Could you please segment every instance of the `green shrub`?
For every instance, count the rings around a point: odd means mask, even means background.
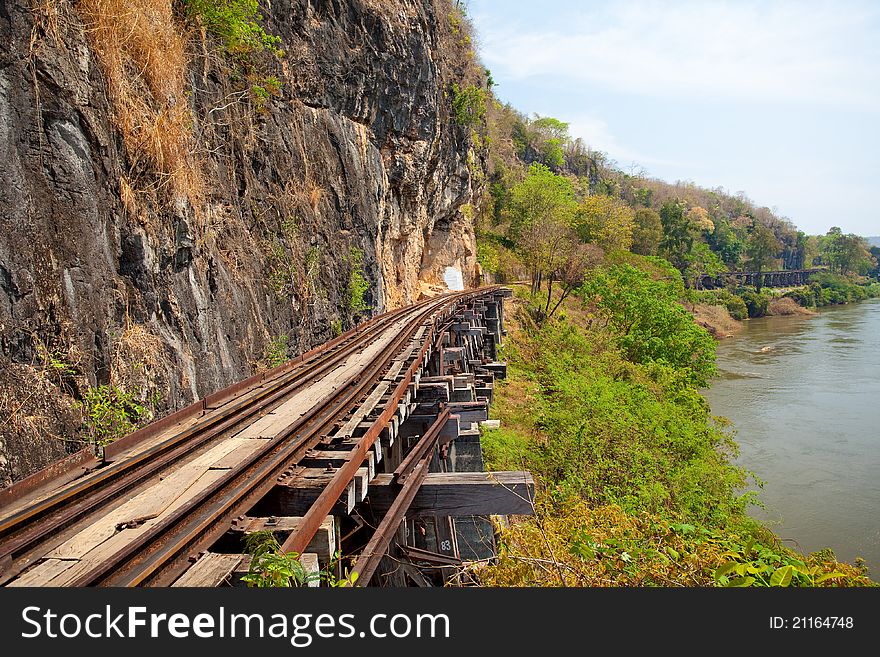
[[[250,90],[253,102],[258,111],[265,113],[270,97],[279,95],[281,87],[280,82],[275,76],[270,76],[253,83]]]
[[[269,342],[266,349],[263,360],[270,369],[280,365],[288,361],[290,357],[288,344],[289,338],[287,334],[281,334]]]
[[[744,290],[739,293],[747,309],[748,317],[753,318],[762,317],[766,315],[767,310],[771,296],[761,293],[762,294],[749,290]]]
[[[494,470],[519,470],[528,460],[529,442],[520,432],[503,427],[496,429],[482,430],[480,442],[486,462],[491,464]]]
[[[455,122],[461,126],[475,126],[481,123],[485,117],[487,94],[479,85],[469,85],[461,89],[458,84],[452,84],[452,111]]]
[[[800,306],[807,308],[815,307],[817,304],[817,296],[821,295],[821,288],[818,289],[818,292],[810,286],[799,288],[787,292],[784,296],[794,299]]]
[[[284,553],[272,531],[266,530],[247,535],[245,539],[245,550],[252,555],[249,572],[241,578],[249,587],[266,588],[301,586],[307,585],[312,581],[320,579],[320,573],[307,573],[298,558],[297,553]]]
[[[632,363],[625,359],[628,351],[614,347],[632,323],[647,320],[639,330],[646,332],[674,314],[651,309],[653,303],[679,305],[668,289],[656,288],[627,271],[605,272],[595,290],[621,293],[625,298],[614,309],[592,295],[581,309],[569,303],[565,311],[572,320],[558,320],[534,329],[525,322],[511,328],[505,348],[509,376],[496,387],[494,408],[503,428],[483,432],[481,439],[486,465],[491,470],[529,469],[536,479],[535,514],[502,531],[498,561],[479,570],[482,583],[497,586],[758,586],[871,585],[862,568],[837,563],[833,557],[796,555],[744,512],[756,494],[742,491],[750,474],[731,462],[737,450],[722,418],[712,418],[709,407],[692,382],[690,366],[656,358]],[[614,284],[626,282],[633,293],[654,299],[642,305]],[[518,294],[519,318],[527,300]]]
[[[369,281],[365,277],[362,272],[363,260],[363,252],[359,249],[351,247],[347,261],[350,269],[347,287],[346,302],[349,310],[354,313],[364,312],[370,308],[365,299],[365,296],[370,287]]]
[[[805,307],[812,307],[842,304],[874,298],[880,296],[880,284],[875,283],[859,284],[843,276],[822,272],[812,276],[808,285],[788,292],[784,296],[793,298],[796,302]]]
[[[746,304],[741,297],[725,289],[719,289],[717,290],[695,290],[691,291],[691,300],[696,303],[703,303],[725,307],[733,318],[737,320],[742,320],[748,318],[748,310]]]
[[[267,51],[279,57],[283,55],[280,38],[266,33],[260,23],[264,17],[259,13],[258,0],[184,0],[187,14],[191,17],[198,17],[207,30],[221,40],[228,52],[235,55],[244,56],[263,51]]]
[[[678,293],[681,282],[680,275],[676,283],[653,279],[648,272],[628,264],[623,264],[596,271],[580,289],[580,294],[585,301],[595,304],[618,334],[616,341],[630,361],[643,364],[652,363],[665,364],[678,369],[695,385],[705,385],[714,373],[715,341],[707,331],[693,322],[693,318],[678,302]]]
[[[742,297],[731,294],[729,299],[725,305],[732,318],[738,320],[745,320],[748,316],[748,308]]]
[[[106,445],[136,430],[140,421],[148,414],[146,407],[136,399],[133,393],[127,392],[115,386],[107,385],[87,389],[81,404],[86,416],[86,422],[98,445]]]

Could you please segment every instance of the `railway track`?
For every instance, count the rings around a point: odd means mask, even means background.
[[[206,551],[279,482],[293,475],[306,454],[333,433],[367,397],[405,347],[419,334],[422,346],[405,372],[395,374],[396,383],[379,417],[355,445],[285,543],[284,550],[302,553],[351,481],[425,359],[458,307],[494,290],[452,294],[387,313],[255,381],[251,379],[207,400],[197,416],[192,406],[176,423],[160,422],[157,427],[128,437],[109,449],[101,466],[70,482],[43,492],[25,489],[19,500],[14,490],[1,493],[5,509],[0,510],[0,582],[9,585],[129,586],[168,586],[191,566],[194,556]],[[162,506],[164,490],[182,488],[187,493]],[[408,467],[422,475],[427,471],[424,454]],[[292,405],[303,407],[314,402],[296,417],[288,411]],[[375,555],[366,564],[374,568]],[[269,436],[262,427],[273,426]]]

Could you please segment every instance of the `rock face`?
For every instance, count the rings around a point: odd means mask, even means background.
[[[476,264],[472,224],[463,211],[475,195],[468,130],[454,124],[448,94],[456,66],[440,53],[446,0],[324,0],[278,1],[263,7],[268,31],[281,36],[286,56],[269,64],[281,83],[280,94],[258,103],[249,91],[252,72],[230,64],[210,39],[190,28],[187,91],[192,133],[190,147],[204,190],[189,198],[168,195],[161,176],[133,158],[118,129],[109,85],[82,19],[68,2],[55,0],[53,21],[21,0],[0,4],[0,370],[0,485],[15,481],[64,454],[81,436],[75,402],[90,388],[110,384],[129,391],[151,414],[160,415],[252,374],[272,341],[286,334],[292,357],[358,320],[347,299],[352,271],[360,272],[370,284],[365,299],[374,312],[412,302],[425,282],[440,283],[446,267],[458,267],[469,285]]]

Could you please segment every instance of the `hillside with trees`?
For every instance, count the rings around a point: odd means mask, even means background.
[[[488,190],[478,214],[478,229],[485,240],[483,265],[505,276],[517,276],[512,259],[502,259],[500,264],[484,260],[502,247],[511,248],[531,259],[541,248],[540,230],[522,232],[529,221],[523,195],[557,197],[556,205],[543,207],[539,224],[546,229],[551,219],[576,235],[581,243],[592,244],[606,251],[627,250],[643,255],[658,255],[670,261],[690,283],[700,275],[731,271],[795,270],[826,266],[831,272],[851,276],[869,275],[877,263],[867,239],[832,227],[826,235],[806,235],[791,220],[753,202],[742,192],[732,194],[720,188],[707,189],[685,181],[670,183],[639,173],[625,173],[603,152],[591,149],[582,139],[570,136],[568,124],[554,117],[527,116],[486,94],[485,141],[488,145]]]
[[[839,563],[830,550],[804,556],[782,545],[779,538],[746,513],[756,497],[743,491],[753,475],[732,463],[738,449],[723,418],[714,418],[700,392],[716,373],[714,336],[691,316],[696,306],[708,306],[731,321],[769,313],[880,296],[880,285],[868,277],[877,275],[877,254],[864,239],[833,227],[826,235],[807,235],[789,219],[753,202],[745,193],[703,188],[687,181],[665,182],[642,172],[627,172],[570,131],[564,119],[523,113],[496,100],[489,70],[484,84],[467,98],[481,107],[462,113],[485,168],[485,193],[474,211],[478,260],[487,281],[520,282],[504,357],[509,363],[508,379],[495,393],[502,428],[483,431],[486,464],[497,470],[526,468],[536,476],[535,517],[519,519],[501,531],[501,557],[492,564],[475,568],[484,585],[547,586],[855,586],[872,584],[862,566]],[[737,271],[802,270],[824,269],[809,286],[774,294],[761,287],[698,290],[701,276]]]

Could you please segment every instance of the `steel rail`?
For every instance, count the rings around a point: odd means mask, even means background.
[[[348,577],[348,581],[354,586],[366,586],[369,582],[387,550],[394,535],[401,523],[415,496],[428,474],[432,453],[423,456],[414,466],[413,470],[402,485],[400,490],[394,501],[357,559]]]
[[[429,450],[433,451],[440,433],[450,416],[450,410],[441,403],[441,412],[416,444],[398,466],[393,473],[395,482],[399,483],[403,483],[414,469],[416,465]]]
[[[0,491],[0,509],[10,506],[59,477],[68,476],[78,468],[88,471],[99,466],[101,462],[141,442],[159,435],[175,425],[211,410],[215,410],[235,398],[248,393],[291,372],[300,370],[311,365],[341,345],[356,340],[374,324],[394,313],[403,312],[403,308],[375,317],[287,362],[208,395],[187,406],[161,418],[102,448],[99,459],[95,454],[94,446],[89,446],[34,473]]]
[[[0,578],[7,580],[20,572],[21,568],[15,568],[14,562],[24,554],[47,542],[57,532],[71,526],[136,486],[146,481],[205,443],[240,424],[304,386],[359,349],[364,339],[381,332],[403,314],[414,309],[410,306],[374,318],[358,332],[352,333],[347,341],[335,343],[332,351],[314,350],[316,358],[291,369],[272,381],[269,386],[251,393],[207,419],[128,459],[113,463],[81,481],[0,521],[0,556],[6,565]],[[429,300],[415,306],[419,307],[430,304]]]
[[[338,394],[326,399],[316,411],[293,422],[261,449],[231,470],[210,489],[204,491],[103,562],[74,581],[73,586],[102,585],[119,586],[168,585],[188,567],[190,554],[208,547],[231,526],[231,520],[249,509],[273,487],[280,476],[286,472],[323,438],[326,430],[375,384],[375,378],[387,369],[389,363],[423,323],[443,307],[452,307],[465,293],[427,301],[425,309],[420,306],[407,308],[416,315],[366,370],[354,375]],[[301,433],[294,441],[287,440],[296,433]]]
[[[358,468],[383,429],[393,416],[399,403],[426,355],[433,346],[437,331],[437,325],[447,318],[437,316],[428,334],[423,338],[424,344],[403,378],[398,384],[392,396],[387,402],[383,411],[351,451],[349,459],[336,473],[331,481],[304,515],[296,531],[287,538],[282,546],[283,551],[301,554],[309,544],[344,489],[354,476]],[[463,302],[491,293],[500,286],[492,286],[457,297],[456,311]]]
[[[402,487],[393,502],[354,564],[349,579],[352,585],[363,586],[367,585],[387,550],[394,535],[401,523],[419,488],[427,476],[439,436],[450,416],[449,410],[445,407],[407,456],[394,471],[394,482]]]

